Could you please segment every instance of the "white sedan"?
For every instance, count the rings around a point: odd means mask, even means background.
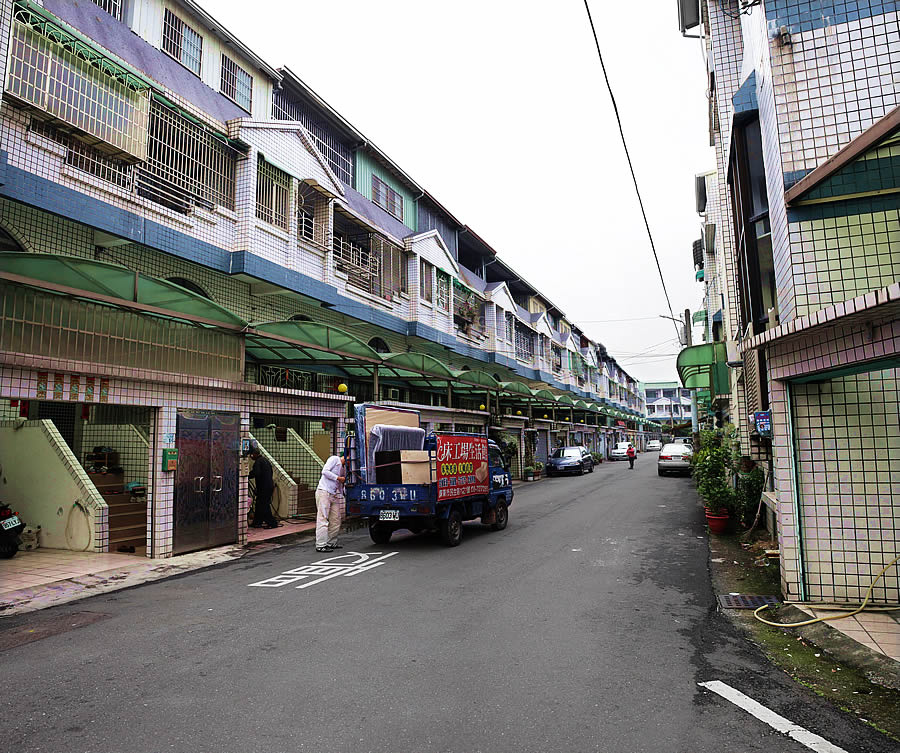
[[[647,444],[646,451],[656,451],[661,450],[662,444],[660,440],[650,440]]]
[[[631,442],[618,442],[612,450],[611,449],[610,456],[611,460],[627,460],[627,449],[633,446]]]

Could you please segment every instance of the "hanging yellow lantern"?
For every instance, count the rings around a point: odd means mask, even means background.
[[[543,414],[543,418],[546,419],[548,418],[548,416],[545,412],[545,414]]]
[[[522,415],[522,411],[517,409],[516,414],[517,415],[521,416]]]
[[[344,383],[340,383],[337,388],[338,392],[342,394],[347,393],[348,389],[348,385]]]
[[[483,411],[487,408],[486,407],[483,403],[479,405],[479,410]]]

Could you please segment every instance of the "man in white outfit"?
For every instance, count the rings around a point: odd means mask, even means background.
[[[330,552],[341,547],[337,542],[344,511],[344,454],[328,457],[323,467],[321,477],[315,493],[317,512],[316,539],[316,552]]]

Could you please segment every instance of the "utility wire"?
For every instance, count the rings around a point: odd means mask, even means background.
[[[626,140],[616,101],[610,83],[600,47],[598,38],[587,0],[583,0],[591,28],[604,78],[610,97],[624,150],[633,182],[653,254],[671,317],[674,319],[674,313],[661,268],[654,241],[641,195]],[[673,323],[677,333],[679,326]]]

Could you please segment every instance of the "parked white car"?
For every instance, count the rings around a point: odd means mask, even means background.
[[[647,442],[646,451],[658,451],[662,449],[662,444],[660,440],[651,440]]]
[[[658,457],[658,475],[662,476],[668,473],[676,473],[686,475],[691,474],[691,464],[693,451],[691,445],[684,443],[671,443],[663,446]]]
[[[611,460],[627,460],[627,449],[633,446],[631,442],[618,442],[612,450],[611,449],[610,456]]]

